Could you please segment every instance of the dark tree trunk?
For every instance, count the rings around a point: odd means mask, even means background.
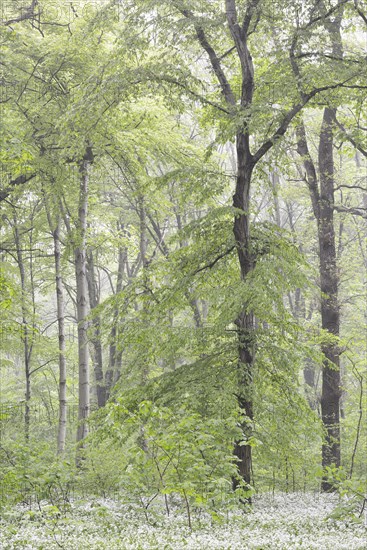
[[[253,167],[252,160],[248,145],[248,136],[240,132],[237,136],[237,172],[236,189],[233,199],[233,205],[237,210],[235,216],[233,228],[240,267],[241,279],[245,280],[247,276],[254,268],[254,260],[251,252],[250,237],[249,214],[250,186]],[[243,304],[242,309],[235,321],[238,335],[238,359],[237,372],[238,388],[237,399],[240,410],[246,415],[242,427],[247,441],[252,434],[252,422],[254,417],[253,408],[253,365],[255,356],[254,333],[254,317],[252,312],[248,310],[246,304]],[[234,452],[238,459],[239,474],[247,484],[251,485],[252,459],[252,447],[243,441],[236,441]]]
[[[338,282],[339,278],[336,260],[335,233],[334,228],[334,171],[333,148],[333,123],[335,116],[335,109],[325,108],[320,136],[319,151],[320,189],[318,234],[319,242],[320,266],[321,306],[322,328],[332,336],[339,337],[339,329],[340,319],[338,299]],[[326,439],[322,447],[322,467],[340,466],[340,435],[339,412],[341,391],[340,386],[340,361],[338,344],[331,341],[323,344],[322,349],[325,358],[323,364],[321,405],[322,419],[326,432]],[[323,491],[328,491],[333,488],[325,478],[322,483]]]
[[[334,221],[334,172],[333,149],[333,125],[335,117],[335,109],[325,108],[323,118],[319,146],[319,184],[318,186],[317,172],[309,152],[305,129],[302,122],[297,130],[298,144],[298,152],[302,156],[314,213],[317,223],[319,247],[319,267],[320,279],[322,328],[332,336],[338,338],[340,318],[338,299],[338,283],[339,277],[337,268],[336,255]],[[338,344],[331,340],[321,345],[324,356],[322,378],[321,413],[322,419],[326,432],[325,440],[322,446],[322,464],[325,468],[332,465],[340,466],[340,428],[339,424],[340,388],[340,365]],[[332,486],[325,478],[322,482],[322,491],[332,491]]]

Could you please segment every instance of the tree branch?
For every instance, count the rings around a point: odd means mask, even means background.
[[[365,219],[367,219],[367,210],[361,207],[362,208],[351,208],[345,207],[341,205],[334,205],[334,210],[341,213],[349,213],[353,215],[359,216]]]
[[[198,273],[207,269],[211,269],[218,261],[226,256],[232,252],[236,247],[234,246],[232,246],[221,254],[216,257],[213,261],[194,271],[193,275],[195,275]]]
[[[366,158],[367,158],[367,151],[363,148],[355,141],[353,137],[349,135],[343,124],[339,122],[335,116],[334,118],[335,122],[346,138],[354,147],[356,149]]]
[[[285,134],[291,122],[307,103],[318,94],[325,91],[339,88],[344,86],[346,82],[355,77],[353,76],[342,82],[332,85],[325,86],[317,88],[306,94],[302,93],[301,101],[292,107],[285,115],[278,128],[268,140],[262,144],[253,156],[254,166],[261,159],[274,144],[277,140]]]
[[[3,26],[8,26],[22,21],[32,19],[34,18],[36,14],[34,13],[36,8],[38,4],[38,0],[32,0],[32,1],[31,5],[24,9],[23,8],[23,13],[21,13],[18,17],[4,21],[2,21]]]
[[[360,8],[358,0],[354,0],[354,5],[357,12],[367,26],[367,17]]]
[[[195,92],[186,86],[186,85],[179,81],[172,78],[166,77],[164,77],[164,80],[169,83],[174,84],[184,89],[189,94],[198,99],[203,103],[211,106],[227,114],[231,114],[229,110],[207,99],[203,96],[202,95]]]
[[[243,27],[241,28],[238,22],[235,0],[225,0],[227,21],[238,55],[241,64],[242,78],[242,83],[241,104],[244,106],[251,104],[254,84],[254,71],[251,56],[247,44],[247,30],[251,20],[253,12],[251,8],[252,4],[248,7]]]
[[[320,205],[319,207],[320,196],[316,169],[309,150],[306,135],[306,133],[303,121],[302,120],[296,130],[297,140],[297,153],[301,156],[306,173],[306,182],[309,188],[313,209],[316,219],[319,219],[320,215]]]
[[[0,202],[5,200],[9,195],[14,187],[21,185],[26,183],[32,179],[36,176],[36,174],[24,175],[24,174],[19,176],[13,180],[11,180],[6,188],[0,191]]]
[[[200,44],[209,56],[210,62],[214,72],[220,84],[224,96],[228,104],[232,106],[236,106],[236,101],[230,85],[221,66],[220,60],[215,51],[209,42],[203,29],[195,20],[193,13],[189,10],[185,9],[178,9],[187,19],[192,21],[195,29],[197,38]]]

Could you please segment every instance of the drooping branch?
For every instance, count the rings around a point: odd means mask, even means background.
[[[230,114],[230,111],[222,106],[216,103],[209,100],[202,95],[187,87],[188,86],[184,83],[179,81],[179,80],[167,77],[164,77],[164,81],[170,83],[171,83],[179,87],[184,89],[188,94],[199,100],[203,103],[211,106],[218,110],[227,114]]]

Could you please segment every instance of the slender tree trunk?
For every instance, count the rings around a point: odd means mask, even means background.
[[[52,221],[51,213],[46,195],[44,195],[45,207],[50,230],[52,233],[54,245],[55,277],[55,285],[57,305],[58,338],[59,354],[59,418],[58,425],[57,448],[58,454],[64,454],[66,443],[67,417],[67,411],[66,378],[67,372],[65,350],[65,309],[63,284],[61,262],[60,223],[60,215],[58,218],[55,225]]]
[[[29,440],[30,424],[30,410],[31,388],[31,365],[32,345],[30,337],[26,299],[27,294],[25,268],[17,220],[14,218],[14,236],[17,256],[17,260],[21,282],[21,300],[22,322],[22,326],[21,339],[23,343],[25,378],[25,414],[24,418],[25,438],[27,442]]]
[[[67,414],[66,375],[67,375],[65,349],[65,316],[64,297],[62,277],[61,266],[60,226],[59,219],[53,232],[54,246],[55,269],[57,308],[58,330],[59,356],[59,417],[58,430],[57,447],[59,455],[64,453],[66,444]]]
[[[318,227],[320,263],[321,308],[322,328],[332,336],[339,337],[340,317],[338,299],[338,286],[339,278],[336,259],[335,232],[334,227],[334,170],[333,147],[333,123],[335,116],[335,109],[326,108],[324,112],[319,147],[320,193],[320,217]],[[332,341],[322,344],[322,350],[325,358],[323,364],[321,407],[322,419],[326,432],[326,439],[322,447],[322,467],[340,466],[340,422],[339,415],[341,391],[340,386],[340,361],[338,344]],[[322,483],[322,489],[327,492],[333,488],[325,478]]]
[[[143,303],[141,315],[144,323],[143,327],[148,321],[147,317],[149,309],[148,289],[150,282],[147,268],[149,264],[147,254],[148,245],[147,228],[147,220],[145,203],[145,199],[143,195],[140,195],[138,201],[138,206],[140,237],[139,248],[142,264],[142,278],[144,287],[143,294]],[[149,371],[149,364],[147,358],[143,352],[142,357],[142,383],[144,384],[148,381]]]
[[[90,383],[89,366],[88,337],[87,333],[88,325],[87,316],[89,312],[88,301],[88,291],[86,257],[86,237],[88,206],[88,191],[90,166],[93,159],[92,152],[88,147],[86,153],[80,167],[80,187],[78,217],[78,245],[75,249],[74,253],[77,296],[78,347],[79,377],[79,393],[78,416],[77,442],[82,442],[88,433],[88,428],[87,421],[90,411]]]
[[[98,408],[105,406],[106,402],[106,390],[103,371],[103,352],[102,347],[100,326],[101,324],[100,316],[98,315],[93,317],[92,324],[92,334],[91,338],[92,354],[96,387],[97,401]],[[99,305],[99,293],[92,249],[87,254],[87,275],[88,289],[90,309],[93,310]]]
[[[114,310],[112,327],[110,334],[109,362],[105,377],[106,393],[106,399],[108,399],[111,393],[112,388],[121,369],[122,352],[119,348],[118,341],[119,308],[116,306]],[[120,293],[122,289],[124,271],[127,257],[127,249],[119,247],[118,263],[118,267],[116,287],[116,294]]]

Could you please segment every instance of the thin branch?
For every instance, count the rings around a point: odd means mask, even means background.
[[[323,21],[330,17],[334,12],[340,9],[343,5],[348,3],[350,1],[348,0],[339,0],[337,4],[333,6],[327,11],[319,16],[309,20],[307,24],[303,27],[299,29],[302,30],[306,30],[311,26],[321,21]]]
[[[350,136],[345,128],[342,123],[339,122],[335,115],[334,120],[338,127],[343,133],[346,139],[366,158],[367,158],[367,150],[366,150],[359,145],[352,136]]]
[[[191,95],[205,104],[209,105],[227,114],[231,114],[229,110],[209,100],[202,95],[194,91],[189,88],[183,83],[177,80],[172,78],[164,77],[164,81],[174,84],[179,87],[185,89],[188,94]]]
[[[296,130],[297,140],[297,153],[301,156],[306,173],[306,177],[304,178],[308,186],[310,192],[313,210],[317,220],[320,216],[320,194],[318,184],[317,172],[308,147],[306,132],[303,120],[302,119]]]
[[[234,246],[232,246],[221,254],[216,257],[213,261],[194,271],[193,275],[195,275],[198,273],[207,269],[210,269],[220,260],[231,253],[236,247]]]
[[[249,2],[243,22],[242,29],[242,33],[246,36],[247,36],[251,33],[249,33],[249,28],[254,14],[257,7],[260,1],[261,0],[253,0]],[[259,22],[260,18],[260,13],[259,13],[255,21],[255,28]]]
[[[367,192],[367,187],[363,187],[358,185],[353,185],[341,184],[339,185],[334,187],[335,192],[336,191],[339,190],[343,188],[350,189],[358,189],[362,191]]]
[[[362,421],[363,413],[363,377],[358,371],[354,362],[347,355],[347,357],[351,362],[353,366],[353,372],[358,381],[360,389],[359,396],[359,415],[357,425],[357,431],[353,450],[352,454],[350,467],[349,474],[349,478],[352,478],[355,458],[358,446],[360,435]]]

